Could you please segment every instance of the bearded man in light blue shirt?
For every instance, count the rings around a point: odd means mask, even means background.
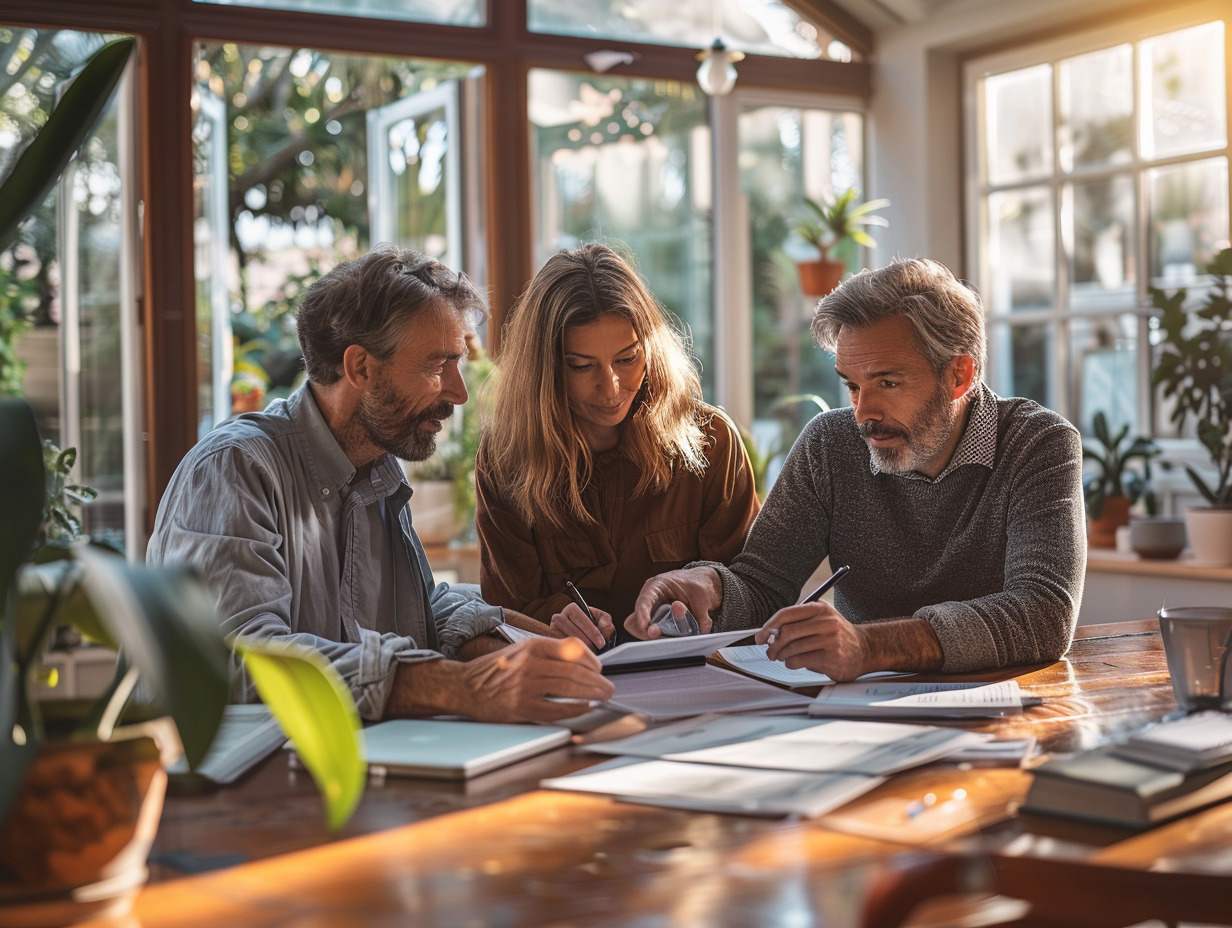
[[[146,559],[152,563],[189,562],[198,568],[217,597],[226,636],[284,640],[315,647],[339,670],[365,719],[449,713],[490,721],[552,720],[576,714],[577,708],[544,697],[606,700],[613,692],[593,654],[576,639],[536,638],[505,647],[492,633],[505,619],[501,609],[483,602],[476,586],[436,584],[407,507],[411,492],[397,458],[414,461],[431,456],[444,420],[469,397],[460,372],[467,330],[485,313],[484,298],[465,276],[413,251],[384,246],[339,266],[309,287],[296,317],[308,380],[286,400],[227,421],[204,438],[181,462],[162,497]],[[250,683],[238,674],[239,699],[256,699]]]

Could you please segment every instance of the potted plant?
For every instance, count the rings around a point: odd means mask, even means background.
[[[1083,480],[1085,503],[1089,519],[1088,545],[1097,548],[1116,548],[1116,529],[1129,524],[1129,508],[1141,498],[1145,498],[1148,513],[1155,514],[1155,498],[1149,487],[1150,475],[1150,460],[1161,452],[1151,441],[1140,436],[1128,441],[1129,425],[1125,424],[1114,434],[1110,431],[1104,412],[1098,411],[1094,415],[1093,428],[1098,445],[1084,444],[1083,459],[1094,462],[1097,469]],[[1129,462],[1136,459],[1142,462],[1142,471],[1127,468]]]
[[[163,767],[183,752],[192,768],[206,756],[222,717],[230,685],[230,660],[212,595],[190,568],[129,566],[120,555],[87,544],[75,506],[93,495],[65,480],[74,452],[42,447],[29,404],[12,399],[0,401],[0,600],[0,834],[0,916],[34,924],[61,923],[125,907],[145,879],[145,857],[156,830],[166,778]],[[349,691],[321,656],[309,650],[246,641],[234,645],[261,694],[322,789],[331,826],[340,828],[362,793],[364,770],[356,734],[359,718]],[[114,680],[98,699],[39,701],[33,693],[48,646],[64,626],[117,652]],[[45,475],[43,459],[55,460],[59,474]],[[141,701],[131,698],[140,679]]]
[[[819,258],[812,261],[796,262],[802,290],[806,295],[824,296],[835,288],[846,270],[846,261],[831,258],[832,251],[847,240],[866,247],[876,246],[873,238],[864,230],[865,226],[888,226],[886,219],[873,213],[890,205],[889,199],[878,199],[858,203],[856,188],[849,188],[835,198],[826,197],[820,202],[803,197],[810,213],[795,226],[796,235],[818,250]]]
[[[1215,479],[1211,481],[1187,464],[1185,470],[1208,506],[1188,508],[1185,515],[1187,532],[1196,560],[1213,564],[1232,564],[1232,247],[1218,252],[1206,269],[1212,280],[1199,305],[1186,310],[1187,290],[1182,288],[1170,294],[1156,287],[1151,290],[1152,302],[1157,311],[1160,337],[1152,382],[1172,404],[1170,420],[1179,427],[1192,418],[1195,424],[1196,435],[1214,467]]]

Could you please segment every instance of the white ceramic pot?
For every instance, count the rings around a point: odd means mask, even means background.
[[[1191,507],[1186,510],[1185,519],[1188,538],[1196,563],[1224,566],[1232,565],[1232,509],[1218,509],[1207,507]]]

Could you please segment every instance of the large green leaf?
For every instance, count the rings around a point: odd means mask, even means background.
[[[81,581],[100,621],[120,647],[130,664],[140,671],[142,683],[175,722],[190,766],[195,768],[207,751],[220,724],[229,689],[229,654],[223,639],[214,598],[191,567],[149,567],[127,564],[121,557],[102,553],[102,549],[85,548],[76,554],[86,569]]]
[[[135,45],[135,38],[125,37],[109,42],[99,50],[73,81],[42,127],[15,164],[11,173],[0,189],[0,250],[7,247],[20,224],[46,197],[94,125],[118,82]]]
[[[324,800],[329,827],[336,831],[347,821],[363,793],[366,770],[360,747],[360,722],[353,698],[340,677],[318,651],[281,642],[246,639],[234,644],[260,695],[293,743],[299,757],[318,785]]]

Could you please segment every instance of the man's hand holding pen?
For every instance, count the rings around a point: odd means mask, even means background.
[[[866,636],[864,631],[848,622],[832,605],[821,601],[821,597],[849,572],[850,566],[844,565],[836,569],[832,575],[798,604],[778,611],[755,636],[755,642],[767,645],[767,658],[785,663],[789,669],[805,668],[823,673],[840,682],[852,680],[864,673],[868,655]]]
[[[831,604],[824,602],[800,603],[778,611],[756,635],[755,642],[767,645],[767,658],[782,661],[790,669],[805,668],[825,674],[839,682],[851,681],[867,671],[865,640],[866,630],[849,622]]]

